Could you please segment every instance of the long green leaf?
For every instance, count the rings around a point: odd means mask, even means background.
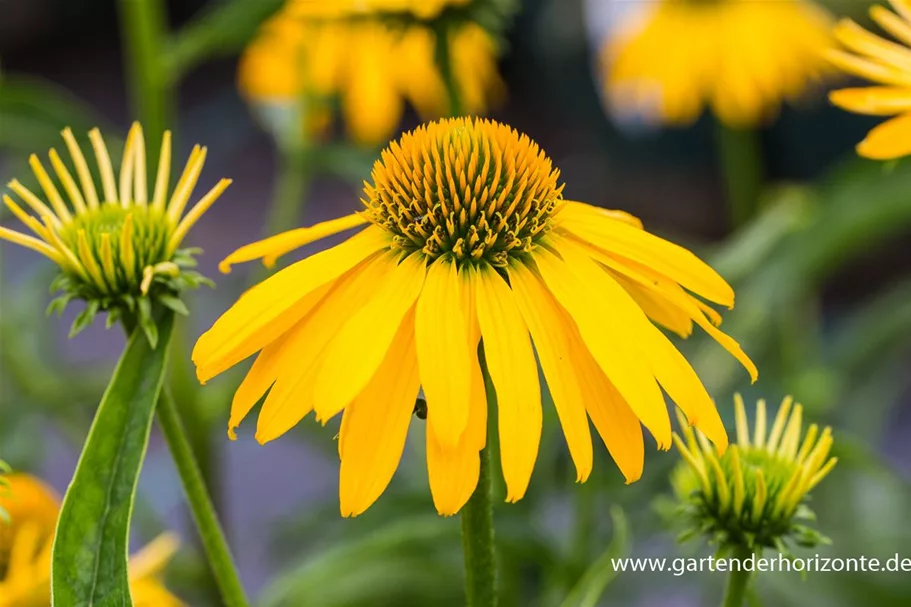
[[[137,482],[148,443],[150,428],[167,365],[168,342],[173,324],[173,314],[168,310],[158,322],[160,339],[157,349],[151,348],[141,328],[134,330],[99,406],[72,481],[64,499],[53,548],[52,577],[53,606],[58,607],[120,607],[132,605],[129,590],[127,565],[129,528]]]
[[[595,607],[606,588],[618,573],[614,566],[616,560],[625,556],[629,550],[629,532],[625,515],[622,509],[618,506],[613,506],[610,511],[613,522],[614,534],[612,541],[598,559],[594,561],[564,601],[561,607]]]

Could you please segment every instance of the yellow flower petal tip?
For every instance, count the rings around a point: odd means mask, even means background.
[[[383,493],[398,466],[412,419],[426,421],[427,467],[435,509],[443,515],[456,514],[474,492],[480,473],[480,454],[486,445],[489,412],[482,359],[496,395],[501,467],[509,503],[525,496],[537,459],[543,424],[539,364],[548,384],[580,483],[587,479],[594,465],[591,423],[628,483],[642,477],[645,447],[642,425],[654,435],[660,448],[669,449],[673,438],[665,393],[723,449],[728,441],[717,410],[697,375],[658,325],[677,330],[699,325],[749,369],[752,363],[736,342],[715,327],[721,317],[706,301],[729,306],[734,291],[715,271],[688,250],[645,231],[632,216],[564,199],[558,170],[536,143],[508,126],[483,119],[450,119],[426,124],[392,142],[375,163],[360,213],[312,227],[296,229],[239,249],[226,259],[236,262],[277,257],[319,238],[355,228],[362,229],[340,244],[292,264],[246,292],[198,341],[192,355],[200,378],[208,379],[259,353],[233,400],[229,427],[232,432],[266,392],[255,439],[274,440],[313,411],[321,424],[341,413],[338,447],[340,458],[340,511],[343,517],[361,514]]]
[[[782,103],[799,97],[816,88],[831,69],[823,56],[832,43],[832,18],[816,3],[809,0],[796,0],[785,2],[744,2],[740,0],[714,0],[709,6],[702,2],[686,0],[662,0],[638,23],[616,29],[617,33],[609,36],[602,52],[605,93],[611,109],[618,115],[673,126],[690,126],[707,107],[723,123],[734,128],[754,127],[775,117]],[[668,48],[673,48],[674,61],[669,61]]]
[[[871,7],[870,12],[872,19],[896,41],[890,40],[868,31],[850,19],[841,19],[834,29],[834,34],[845,50],[830,50],[826,56],[830,62],[851,75],[872,81],[876,86],[838,90],[830,93],[829,98],[834,105],[851,112],[879,116],[895,116],[872,130],[857,146],[857,154],[875,160],[891,160],[911,154],[911,47],[911,12],[902,4],[893,3],[895,13],[880,6]]]

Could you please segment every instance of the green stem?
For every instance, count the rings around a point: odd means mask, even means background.
[[[751,572],[744,570],[743,563],[751,557],[752,551],[748,548],[742,546],[735,549],[732,557],[740,562],[741,566],[736,569],[733,566],[730,571],[723,601],[721,607],[742,607],[745,599],[751,576]]]
[[[179,413],[169,390],[165,388],[158,404],[158,418],[182,482],[207,556],[224,604],[228,607],[248,607],[248,603],[223,531],[218,520],[200,470],[195,458]]]
[[[761,186],[763,169],[761,144],[757,133],[754,129],[729,127],[718,121],[717,126],[717,151],[724,184],[725,197],[728,203],[731,223],[736,229],[748,222],[755,213]]]
[[[456,79],[452,63],[451,47],[449,43],[451,28],[449,20],[440,20],[435,28],[435,60],[447,92],[449,103],[449,116],[454,117],[462,116],[465,112],[462,101],[459,86]]]
[[[171,79],[164,68],[164,42],[167,36],[165,21],[165,11],[162,0],[119,0],[124,49],[127,60],[126,78],[130,87],[131,104],[137,118],[143,125],[148,150],[158,151],[162,135],[171,122],[173,91]],[[147,156],[150,160],[157,155],[153,153]]]
[[[276,179],[275,191],[266,221],[265,234],[268,237],[296,226],[300,224],[300,217],[306,207],[307,194],[311,176],[309,164],[308,153],[306,149],[281,151]]]
[[[492,477],[490,468],[492,445],[489,437],[488,444],[480,453],[480,469],[478,483],[473,494],[461,511],[462,542],[464,550],[466,602],[467,607],[495,607],[497,603],[497,572],[495,554],[492,493]],[[478,346],[478,355],[485,381],[488,409],[491,413],[496,405],[496,394],[487,369],[483,345]],[[493,425],[489,423],[488,435],[492,433]]]
[[[494,532],[492,510],[492,497],[490,471],[490,457],[487,447],[480,454],[480,472],[478,484],[473,495],[462,509],[461,514],[462,539],[465,565],[466,603],[468,607],[493,607],[497,604],[496,583],[496,570],[494,548]]]

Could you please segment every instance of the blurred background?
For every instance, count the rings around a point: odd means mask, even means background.
[[[698,334],[681,344],[732,428],[732,394],[741,390],[748,403],[765,396],[773,407],[788,393],[806,406],[806,420],[834,426],[839,466],[813,495],[818,527],[834,544],[815,549],[820,555],[889,558],[911,546],[911,442],[911,169],[907,162],[879,163],[859,159],[852,148],[878,120],[845,113],[826,102],[826,90],[850,80],[831,74],[750,125],[720,126],[710,109],[689,125],[673,126],[614,108],[601,50],[630,32],[658,3],[602,0],[490,0],[507,17],[484,21],[485,11],[470,12],[488,30],[499,79],[481,75],[485,55],[454,57],[457,80],[482,79],[490,92],[473,110],[507,123],[538,141],[562,171],[567,197],[641,216],[648,229],[695,249],[735,285],[738,306],[725,314],[725,329],[743,345],[762,371],[757,385],[713,342]],[[81,137],[96,124],[115,142],[136,118],[150,129],[174,128],[181,161],[197,141],[210,149],[200,188],[229,176],[235,183],[189,237],[205,251],[200,270],[217,281],[217,289],[189,294],[192,318],[181,327],[171,380],[249,591],[261,606],[456,605],[462,603],[459,521],[434,515],[419,440],[410,440],[396,477],[379,502],[357,520],[338,515],[335,427],[322,428],[310,417],[277,441],[260,447],[245,423],[236,442],[226,440],[227,410],[238,372],[198,387],[188,357],[194,340],[264,269],[250,266],[220,276],[216,263],[238,246],[275,232],[340,216],[358,209],[361,186],[382,144],[346,122],[346,103],[373,112],[366,85],[338,103],[328,91],[298,91],[287,66],[250,56],[258,44],[269,44],[281,0],[174,0],[162,3],[163,54],[155,73],[136,74],[151,65],[122,34],[130,29],[130,0],[0,0],[0,183],[15,177],[30,185],[27,156],[60,145],[59,131],[69,124]],[[594,568],[602,556],[705,556],[712,549],[696,542],[678,547],[661,511],[678,453],[650,451],[643,479],[628,487],[603,449],[588,484],[578,486],[553,410],[546,402],[543,447],[527,498],[496,509],[504,605],[565,605],[596,577],[607,586],[597,605],[685,606],[716,603],[724,580],[722,575],[618,574]],[[31,251],[0,245],[0,454],[13,468],[38,474],[63,494],[123,337],[99,322],[71,341],[65,337],[78,305],[59,319],[42,315],[55,268]],[[180,532],[185,546],[168,573],[168,585],[191,605],[218,605],[166,448],[155,433],[139,486],[134,545],[169,527]],[[911,577],[898,573],[786,574],[764,575],[757,591],[765,605],[908,605]],[[390,127],[390,138],[434,115],[433,95],[416,93]],[[740,168],[757,183],[748,211],[733,207],[730,176]],[[832,0],[823,9],[865,23],[866,2]],[[381,26],[408,29],[416,17],[395,15]],[[315,46],[299,52],[322,53],[313,33],[302,36]],[[332,241],[308,246],[297,257],[328,246]],[[349,69],[372,70],[367,59]]]

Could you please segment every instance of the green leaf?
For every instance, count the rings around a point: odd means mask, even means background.
[[[589,567],[561,605],[561,607],[595,607],[607,586],[616,576],[618,572],[614,567],[614,560],[627,556],[629,549],[628,525],[622,509],[618,506],[614,506],[611,510],[614,532],[613,539],[599,558]]]
[[[153,350],[139,326],[134,330],[99,406],[72,481],[64,499],[53,546],[52,582],[53,604],[58,607],[82,606],[119,607],[132,605],[129,592],[127,564],[130,521],[139,474],[147,447],[152,419],[167,367],[168,341],[173,323],[173,314],[169,311],[162,314],[158,324],[162,345]]]

